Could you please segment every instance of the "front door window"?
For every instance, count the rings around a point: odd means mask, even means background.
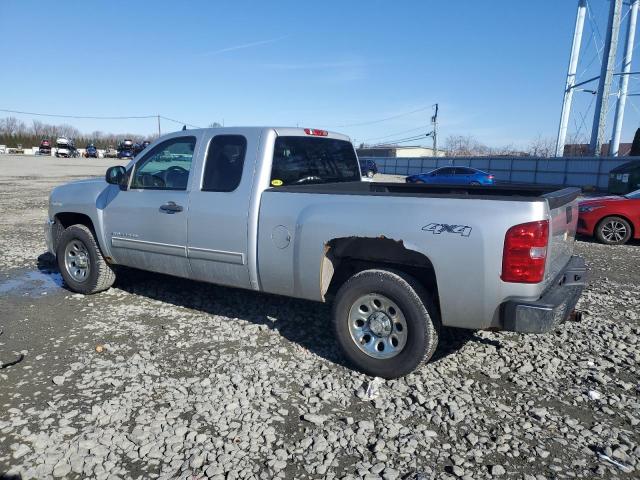
[[[156,146],[149,152],[136,164],[131,183],[131,189],[179,190],[186,190],[196,142],[196,137],[187,136],[171,139]]]

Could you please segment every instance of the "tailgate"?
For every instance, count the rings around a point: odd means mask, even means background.
[[[561,271],[570,259],[573,254],[578,217],[578,195],[582,192],[578,188],[568,188],[546,195],[550,211],[549,226],[549,246],[547,256],[547,268],[545,278],[546,283],[553,280]]]

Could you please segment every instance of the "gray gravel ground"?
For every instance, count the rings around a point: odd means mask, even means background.
[[[0,362],[6,366],[0,370],[0,478],[227,478],[362,478],[371,479],[500,478],[533,479],[638,478],[640,470],[640,243],[615,248],[579,240],[576,250],[587,258],[593,274],[579,306],[587,312],[584,322],[564,324],[554,332],[543,336],[447,330],[434,360],[403,379],[377,382],[344,366],[328,328],[329,308],[324,305],[207,285],[131,270],[120,270],[115,288],[91,297],[69,293],[44,252],[42,229],[50,187],[77,176],[100,175],[109,161],[0,157]]]

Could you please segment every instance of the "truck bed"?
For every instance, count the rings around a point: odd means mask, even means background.
[[[522,201],[526,202],[537,201],[547,201],[551,209],[557,208],[574,200],[582,191],[578,188],[565,188],[548,185],[529,184],[484,186],[480,185],[437,185],[421,184],[362,182],[338,182],[334,183],[292,185],[270,188],[269,191],[278,192],[347,195],[392,196],[422,197],[437,198],[437,197],[463,199]]]

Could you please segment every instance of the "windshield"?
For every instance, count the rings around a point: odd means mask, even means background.
[[[640,189],[638,190],[637,190],[625,195],[625,198],[632,199],[640,199]]]
[[[352,145],[349,141],[323,138],[301,137],[278,137],[275,142],[271,181],[271,185],[275,186],[295,184],[360,181],[360,174],[358,161]]]

